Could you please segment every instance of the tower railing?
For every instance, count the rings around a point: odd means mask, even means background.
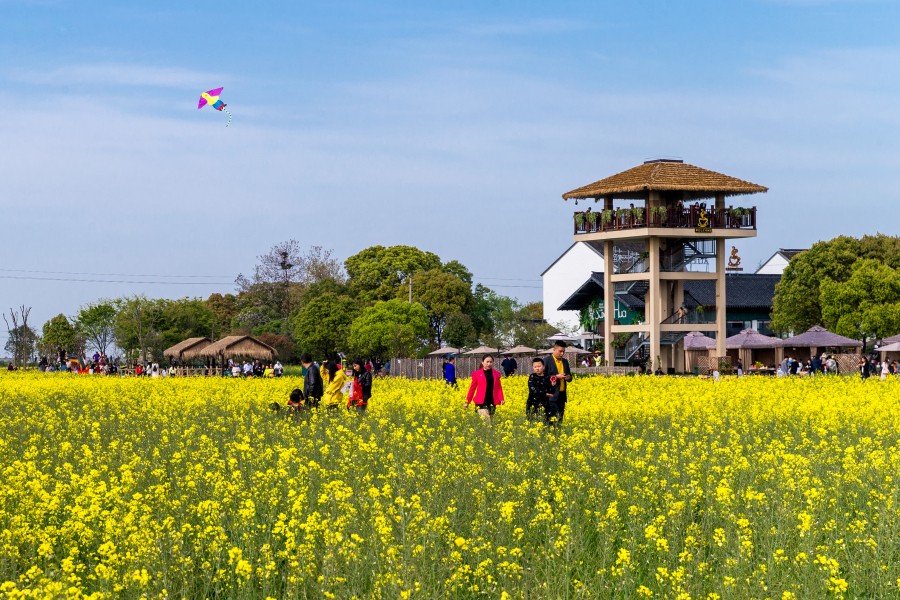
[[[695,204],[690,206],[675,206],[651,208],[649,214],[644,208],[631,209],[627,208],[615,209],[611,214],[604,211],[578,211],[573,214],[574,234],[598,233],[647,227],[662,228],[706,229],[733,229],[756,230],[757,208],[730,207],[720,209],[708,208],[702,205]]]

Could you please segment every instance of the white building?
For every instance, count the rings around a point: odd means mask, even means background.
[[[773,274],[782,275],[790,259],[805,249],[786,249],[782,248],[777,251],[755,271],[756,274]]]
[[[593,272],[604,272],[604,259],[601,253],[584,242],[575,242],[541,274],[543,290],[543,316],[546,322],[574,331],[580,330],[578,311],[561,311],[557,308],[562,304],[590,278]]]

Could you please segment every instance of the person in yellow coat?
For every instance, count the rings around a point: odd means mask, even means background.
[[[344,395],[342,389],[347,381],[346,375],[341,367],[335,361],[331,360],[326,363],[328,374],[327,383],[324,392],[322,401],[326,408],[330,410],[334,410],[343,405],[344,399]]]

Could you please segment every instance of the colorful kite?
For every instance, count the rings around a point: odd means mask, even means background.
[[[228,116],[226,127],[231,123],[232,115],[229,110],[225,110],[226,105],[219,97],[219,96],[224,88],[221,87],[202,93],[198,104],[198,110],[205,106],[206,104],[210,104],[215,109],[219,111],[224,111]]]

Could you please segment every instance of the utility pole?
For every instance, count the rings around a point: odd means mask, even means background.
[[[409,291],[409,302],[411,305],[412,301],[412,275],[408,275]]]

